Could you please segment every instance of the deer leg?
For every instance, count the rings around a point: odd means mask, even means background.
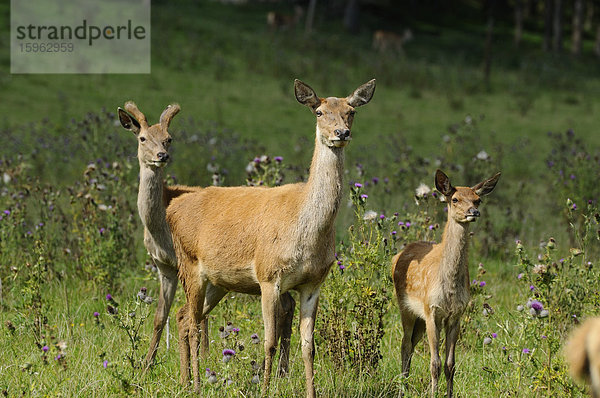
[[[314,385],[314,357],[315,353],[314,340],[314,331],[316,315],[320,290],[317,288],[312,290],[305,289],[300,292],[300,328],[302,351],[302,355],[305,367],[306,389],[306,398],[312,398],[316,397]]]
[[[207,281],[201,279],[198,283],[199,284],[186,292],[188,309],[190,354],[193,382],[194,380],[194,389],[196,392],[200,392],[200,378],[198,356],[198,352],[200,336],[199,330],[201,323],[204,318],[203,307],[207,285]]]
[[[281,320],[277,325],[277,332],[280,348],[280,357],[278,369],[278,375],[281,377],[285,376],[288,372],[289,366],[289,356],[293,317],[295,308],[295,301],[289,292],[287,292],[281,295],[280,300],[281,304],[279,308],[280,313],[277,317],[277,319]]]
[[[408,377],[410,369],[410,365],[413,352],[413,334],[416,321],[416,317],[412,314],[407,311],[402,310],[401,314],[402,324],[404,333],[402,338],[401,347],[402,377]]]
[[[207,285],[205,300],[204,301],[203,314],[204,318],[202,322],[201,329],[201,348],[200,357],[204,360],[208,357],[209,349],[208,322],[208,318],[207,316],[226,294],[227,290],[223,289],[212,284],[209,281]]]
[[[280,298],[279,287],[277,283],[261,283],[261,299],[265,338],[264,345],[265,352],[264,375],[262,395],[267,397],[273,361],[276,350],[277,325],[278,321],[277,317]]]
[[[190,374],[190,352],[189,329],[189,307],[187,303],[177,311],[177,320],[179,335],[179,339],[178,343],[180,360],[180,383],[185,386],[189,385]]]
[[[460,328],[460,317],[456,317],[456,318],[447,322],[446,329],[446,353],[444,369],[447,385],[447,397],[451,398],[453,394],[453,381],[455,370],[455,346],[458,339]]]
[[[178,281],[176,268],[172,267],[160,262],[155,261],[155,264],[159,270],[160,291],[158,299],[154,322],[153,334],[148,352],[145,361],[147,369],[151,365],[155,358],[162,333],[164,329],[175,294]]]
[[[440,322],[436,320],[435,314],[431,313],[426,320],[426,328],[431,358],[430,362],[431,384],[431,396],[434,397],[436,393],[441,367],[441,362],[439,354]]]

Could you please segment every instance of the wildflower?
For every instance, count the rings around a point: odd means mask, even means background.
[[[270,163],[270,158],[266,155],[262,155],[260,158],[260,162],[263,163],[267,164]]]
[[[233,333],[239,333],[240,329],[236,327],[235,326],[232,330]]]
[[[103,227],[102,226],[99,230],[100,235],[103,235],[105,233],[106,229]]]
[[[361,188],[364,186],[360,183],[356,183],[353,185],[357,188]]]
[[[226,326],[225,326],[224,330],[228,332],[232,332],[234,328],[234,327],[231,321],[227,322]]]
[[[378,217],[382,220],[384,220],[385,219],[385,215],[383,214],[382,214]]]
[[[42,351],[45,353],[48,352],[49,348],[47,345],[45,345],[42,347]]]
[[[211,372],[212,371],[208,368],[206,368],[205,371],[205,376],[208,377],[210,376]]]
[[[98,318],[100,314],[98,313],[100,312],[95,311],[93,314],[94,317],[97,318]]]
[[[405,225],[408,229],[411,225],[411,224],[408,220],[405,224]]]
[[[395,236],[397,234],[397,230],[396,232],[395,230],[391,232],[391,235]]]
[[[106,300],[109,301],[113,301],[113,298],[111,294],[107,294],[106,296]]]
[[[524,348],[522,351],[523,354],[529,354],[530,352],[531,351],[527,348]]]
[[[10,210],[4,210],[3,213],[8,216],[9,215],[11,214]]]
[[[377,216],[377,214],[375,211],[369,210],[365,212],[363,218],[364,221],[370,221],[374,220]]]
[[[401,222],[398,222],[398,226],[404,226],[404,222],[403,221],[399,221]]]
[[[490,157],[487,153],[486,151],[482,150],[476,155],[476,159],[484,161],[488,160]]]
[[[379,178],[375,177],[373,177],[372,180],[373,184],[377,184],[379,182]]]
[[[224,349],[222,353],[223,355],[223,362],[226,363],[230,361],[233,357],[235,355],[235,351],[231,349]]]
[[[428,226],[429,231],[430,230],[434,230],[435,228],[436,227],[432,224]]]
[[[532,268],[533,273],[540,275],[547,273],[547,265],[545,264],[537,264]]]
[[[276,163],[281,163],[283,161],[283,157],[279,156],[275,156],[274,159]]]
[[[367,194],[363,194],[359,197],[364,200],[368,198],[368,195]]]
[[[251,342],[254,344],[258,344],[260,343],[260,339],[258,335],[256,333],[251,335]]]
[[[486,345],[488,345],[492,343],[492,339],[489,337],[485,337],[483,340],[483,344]]]
[[[261,160],[260,158],[256,157],[253,159],[253,162],[256,164],[260,164]]]
[[[227,331],[225,329],[222,325],[219,329],[219,334],[220,338],[224,339],[228,337],[230,333]]]
[[[425,184],[424,183],[420,183],[420,185],[416,188],[415,192],[415,196],[418,198],[424,198],[431,193],[431,188]]]
[[[61,353],[60,355],[59,353],[54,359],[54,360],[59,361],[62,357]]]
[[[480,287],[482,287],[486,286],[486,282],[484,281],[480,281],[479,284]]]
[[[519,280],[523,278],[522,277],[525,275],[523,273],[519,273],[517,276],[517,280],[518,278]]]
[[[256,374],[252,377],[251,382],[253,384],[259,384],[260,382],[260,378],[258,374]]]
[[[495,332],[491,334],[492,338],[495,338],[493,339],[497,338],[497,332],[496,334]]]
[[[107,368],[109,363],[107,362],[109,361],[105,360],[103,362],[103,368],[105,369]]]
[[[542,340],[543,339],[547,339],[547,336],[545,335],[541,335]]]
[[[216,377],[216,372],[212,371],[209,376],[208,378],[208,382],[211,384],[214,384],[218,382],[217,375]]]
[[[530,292],[531,291],[535,290],[535,286],[534,285],[530,285],[529,290],[530,288]]]
[[[141,299],[139,300],[143,301],[145,300],[147,296],[146,295],[147,289],[145,287],[141,287],[137,294],[138,299]]]

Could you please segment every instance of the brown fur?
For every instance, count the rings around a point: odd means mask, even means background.
[[[171,230],[165,218],[166,210],[172,200],[184,194],[201,191],[202,187],[177,186],[166,186],[163,181],[164,177],[163,168],[167,161],[159,161],[159,153],[168,154],[171,138],[168,129],[171,120],[179,111],[179,105],[169,105],[161,115],[159,123],[149,127],[146,117],[133,102],[129,101],[124,105],[129,114],[122,109],[118,108],[119,118],[123,127],[133,132],[138,139],[138,157],[140,165],[140,184],[138,196],[138,208],[144,227],[144,243],[159,271],[160,290],[154,322],[153,335],[146,358],[146,365],[150,366],[155,357],[162,333],[173,301],[177,283],[177,260],[172,243]],[[281,314],[283,327],[278,333],[281,343],[282,360],[279,365],[279,374],[286,374],[288,369],[289,341],[293,316],[294,301],[289,293],[281,296],[287,310]],[[189,344],[187,340],[188,333],[187,328],[180,330],[179,349],[182,363],[189,363]],[[208,319],[204,318],[202,325],[202,356],[206,358],[208,351]],[[209,297],[222,297],[222,289],[209,285],[206,292]],[[190,374],[182,369],[180,380],[186,385]]]
[[[402,376],[408,376],[412,354],[416,345],[426,330],[431,354],[430,370],[431,374],[431,396],[435,395],[441,367],[439,352],[440,332],[443,326],[446,330],[446,357],[444,369],[447,382],[447,396],[451,398],[453,391],[454,361],[454,351],[460,327],[460,319],[469,300],[468,243],[468,231],[469,223],[479,216],[479,197],[491,192],[499,179],[500,173],[489,179],[471,188],[465,187],[453,187],[445,174],[438,170],[436,174],[436,188],[445,196],[448,203],[448,220],[445,227],[441,243],[421,242],[411,243],[392,259],[393,277],[397,300],[400,308],[404,333],[401,349],[402,365]]]
[[[267,14],[267,25],[271,32],[282,30],[293,30],[300,20],[304,14],[304,10],[299,6],[294,7],[294,14],[290,15],[274,11],[269,11]]]
[[[174,199],[167,210],[167,218],[173,230],[174,244],[180,267],[180,275],[186,294],[189,318],[181,317],[182,322],[189,322],[189,339],[194,385],[199,390],[199,370],[197,357],[198,325],[216,304],[205,293],[208,284],[227,290],[261,295],[265,337],[265,375],[262,392],[267,393],[275,348],[281,303],[280,294],[295,289],[300,292],[300,330],[308,398],[315,396],[313,377],[313,333],[320,286],[334,261],[335,235],[334,222],[341,199],[343,172],[343,148],[349,141],[354,107],[366,104],[374,94],[375,82],[371,81],[360,87],[348,98],[319,98],[310,87],[299,81],[295,81],[295,94],[299,102],[309,107],[317,117],[317,130],[314,153],[308,182],[272,188],[256,187],[209,187],[199,192],[186,194]]]
[[[596,398],[600,397],[600,318],[592,318],[585,322],[572,333],[565,347],[564,353],[569,364],[571,373],[574,378],[584,381],[589,384],[591,388],[590,392],[591,396]]]
[[[380,30],[375,31],[373,35],[372,48],[382,53],[386,53],[392,51],[394,51],[400,54],[404,54],[404,44],[409,41],[413,38],[412,32],[410,29],[406,29],[401,36],[393,32],[386,31]]]

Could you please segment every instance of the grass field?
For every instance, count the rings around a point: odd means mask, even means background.
[[[578,58],[540,52],[538,35],[528,34],[519,50],[512,49],[510,25],[497,24],[490,88],[483,82],[483,28],[467,6],[463,17],[428,16],[410,22],[416,37],[405,46],[405,54],[380,54],[371,49],[371,31],[395,21],[367,11],[360,34],[346,34],[337,18],[330,24],[326,12],[318,13],[314,35],[306,37],[298,30],[272,34],[264,23],[269,4],[230,5],[189,1],[152,3],[152,73],[148,75],[10,75],[8,28],[0,27],[0,90],[3,95],[0,159],[0,299],[0,391],[9,396],[193,396],[191,389],[178,384],[177,329],[172,315],[168,351],[163,337],[156,365],[146,374],[139,368],[151,334],[155,304],[139,303],[135,295],[143,285],[154,298],[159,288],[155,273],[148,268],[136,206],[138,165],[135,138],[116,123],[115,109],[132,98],[153,123],[168,103],[178,102],[183,109],[171,125],[173,161],[166,171],[180,184],[211,185],[213,168],[217,166],[226,185],[245,185],[245,166],[258,155],[283,156],[286,184],[305,178],[313,149],[314,117],[293,98],[293,78],[307,82],[322,96],[343,96],[371,78],[378,79],[374,99],[358,111],[346,155],[345,198],[336,222],[342,270],[335,266],[323,287],[316,332],[316,389],[321,397],[395,397],[402,388],[408,396],[424,396],[429,380],[429,354],[425,344],[418,345],[408,380],[399,378],[401,326],[389,273],[389,258],[406,243],[416,239],[439,239],[444,220],[443,204],[431,199],[415,202],[415,189],[421,182],[433,187],[433,174],[439,166],[458,184],[471,185],[501,169],[503,175],[496,189],[482,206],[482,218],[474,227],[470,255],[472,303],[464,317],[457,352],[455,392],[458,397],[537,396],[584,396],[587,390],[570,379],[561,351],[567,334],[580,320],[595,314],[600,303],[598,212],[600,165],[599,160],[600,62],[589,54]],[[211,355],[205,367],[217,372],[219,382],[203,384],[204,396],[260,396],[250,360],[262,361],[262,344],[252,344],[251,334],[263,335],[259,298],[231,293],[211,315]],[[303,396],[304,382],[299,335],[294,325],[289,378],[273,379],[272,397]],[[357,357],[357,340],[381,329],[384,337],[366,339],[381,356],[374,366]],[[361,207],[351,203],[354,183],[361,182],[369,200]],[[526,303],[535,298],[549,311],[549,316],[532,315]],[[229,321],[240,330],[221,339],[218,327]],[[107,314],[107,293],[119,304],[119,317]],[[364,221],[361,216],[368,209],[385,216],[382,222]],[[221,350],[237,347],[233,361],[223,363]],[[365,302],[371,318],[357,318],[354,309]],[[327,327],[340,309],[344,314],[338,327]],[[9,22],[9,5],[1,4],[0,15]],[[174,305],[178,307],[186,301],[180,288]],[[547,247],[551,237],[557,242],[555,249]],[[410,229],[397,225],[410,220]]]

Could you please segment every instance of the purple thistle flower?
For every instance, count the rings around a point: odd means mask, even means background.
[[[342,265],[342,261],[338,260],[337,263],[338,266]]]
[[[542,335],[541,338],[543,339],[547,339],[547,336],[546,335]]]
[[[10,210],[4,210],[3,213],[8,216],[9,215],[11,214]]]
[[[532,308],[537,311],[539,311],[543,310],[543,306],[541,302],[536,300],[535,300],[531,302],[531,308]]]
[[[394,215],[396,217],[398,217],[398,212],[394,212],[393,216]]]
[[[260,164],[261,161],[259,157],[255,157],[253,160],[254,163],[259,164]]]
[[[530,292],[531,291],[535,290],[535,286],[534,285],[530,285],[529,290],[530,288]]]
[[[364,186],[360,183],[356,183],[353,185],[357,188],[361,188]]]
[[[429,225],[428,228],[429,230],[433,230],[434,229],[434,225]]]
[[[571,180],[573,180],[577,177],[573,174],[571,174],[570,177]]]
[[[495,332],[491,334],[492,338],[497,338],[497,332],[496,334]]]
[[[103,368],[106,369],[108,366],[108,361],[106,360],[104,360],[102,366],[103,364]]]
[[[275,156],[274,158],[275,162],[280,163],[283,161],[283,157],[279,156]]]
[[[479,284],[480,287],[482,287],[486,286],[486,282],[484,281],[480,281]]]
[[[99,230],[100,235],[103,235],[105,233],[106,229],[103,227],[102,226]]]
[[[253,344],[257,344],[260,343],[260,339],[258,335],[255,333],[251,335],[251,341]]]
[[[396,232],[395,230],[390,233],[394,236],[397,234],[397,230]]]
[[[531,351],[527,348],[524,348],[522,351],[523,354],[529,354],[530,352]]]
[[[385,215],[383,214],[381,214],[379,218],[382,220],[385,219]]]
[[[405,222],[406,227],[410,227],[411,225],[411,223],[407,221],[406,224]]]
[[[231,349],[224,349],[222,353],[225,356],[230,355],[228,356],[232,356],[235,355],[235,351]]]
[[[379,178],[377,177],[373,177],[372,180],[373,183],[376,184],[379,182]]]
[[[573,202],[572,208],[573,210],[577,210],[577,205],[574,203]]]
[[[58,354],[54,359],[57,361],[61,359],[62,358],[61,354]]]
[[[42,351],[45,353],[48,352],[49,348],[47,345],[45,345],[42,347]]]
[[[362,194],[361,197],[363,199],[367,199],[368,197],[368,195],[366,194]]]
[[[522,277],[525,275],[523,273],[519,273],[517,276],[517,280],[518,278],[519,280],[523,278]]]
[[[97,318],[98,318],[100,314],[98,313],[100,312],[95,311],[93,314],[94,317]]]
[[[108,301],[112,301],[113,299],[112,295],[111,294],[107,294],[106,296],[106,300]]]
[[[339,267],[339,269],[343,271],[345,268],[346,267],[342,264],[340,264]]]
[[[477,280],[475,279],[474,279],[471,284],[473,285],[477,284]]]
[[[235,327],[234,327],[232,331],[233,333],[237,333],[241,330],[239,328]]]
[[[401,222],[398,222],[398,226],[404,226],[404,222],[403,221],[399,221]]]

